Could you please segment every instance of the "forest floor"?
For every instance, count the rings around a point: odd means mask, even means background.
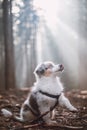
[[[56,116],[55,121],[56,119],[57,123],[56,125],[51,125],[39,124],[42,122],[35,123],[37,124],[22,123],[18,122],[11,118],[10,119],[5,117],[4,118],[0,110],[0,114],[0,130],[87,130],[87,90],[74,90],[70,91],[65,93],[65,94],[74,106],[77,107],[78,111],[79,112],[74,112],[74,113],[69,111],[64,108],[57,107],[56,110]],[[20,108],[22,104],[26,98],[28,94],[28,90],[26,89],[22,90],[12,90],[5,92],[0,92],[0,109],[5,108],[11,111],[16,115],[18,115]]]

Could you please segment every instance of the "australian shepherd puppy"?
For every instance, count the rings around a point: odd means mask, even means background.
[[[71,111],[77,111],[77,110],[64,95],[63,88],[63,86],[59,79],[58,74],[58,73],[63,71],[64,70],[64,66],[61,64],[55,64],[52,62],[44,62],[40,64],[36,67],[36,68],[34,72],[36,79],[36,81],[34,85],[29,93],[28,97],[27,98],[23,104],[20,111],[20,117],[14,116],[15,119],[19,121],[25,122],[26,121],[31,121],[36,119],[44,113],[48,111],[52,111],[51,112],[51,115],[50,112],[49,112],[44,116],[42,116],[43,120],[48,124],[52,123],[51,118],[54,118],[54,110],[57,105],[64,106]],[[5,109],[3,109],[1,110],[4,115],[4,116],[9,117],[14,115],[9,111]]]

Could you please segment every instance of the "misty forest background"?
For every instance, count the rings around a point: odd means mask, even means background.
[[[28,87],[32,86],[35,79],[33,72],[37,64],[43,61],[51,60],[52,61],[56,63],[60,63],[64,64],[65,70],[62,74],[62,76],[60,73],[61,80],[62,80],[66,90],[73,89],[87,89],[87,0],[31,0],[0,0],[0,90],[7,90],[11,89]]]

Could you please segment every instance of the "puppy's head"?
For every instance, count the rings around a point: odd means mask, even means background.
[[[58,64],[56,65],[52,62],[44,62],[40,64],[36,67],[36,68],[34,72],[35,75],[39,77],[39,78],[43,76],[47,77],[53,75],[54,75],[61,71],[61,73],[64,69],[64,66],[62,64]]]

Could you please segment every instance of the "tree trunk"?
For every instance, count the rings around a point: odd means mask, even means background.
[[[10,4],[12,4],[12,0],[8,1],[10,0],[3,0],[3,17],[4,31],[4,37],[5,51],[5,86],[7,90],[10,88],[14,88],[15,86],[15,71],[14,66],[15,68],[14,63],[14,47],[13,43],[12,28],[12,18],[11,9],[12,5]]]

